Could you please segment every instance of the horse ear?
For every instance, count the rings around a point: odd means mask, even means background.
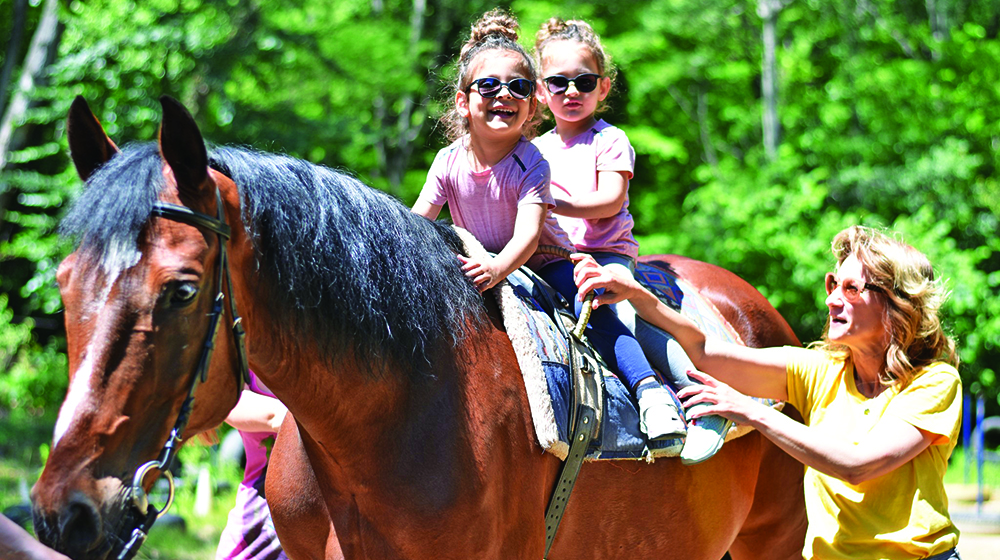
[[[81,179],[85,181],[90,177],[97,168],[109,160],[119,151],[116,145],[110,139],[82,96],[77,96],[72,102],[67,121],[67,133],[71,157]]]
[[[159,133],[159,143],[161,153],[174,174],[180,194],[197,198],[203,194],[201,190],[208,180],[208,159],[204,141],[193,117],[183,105],[174,98],[164,95],[160,99],[163,110],[163,118]]]

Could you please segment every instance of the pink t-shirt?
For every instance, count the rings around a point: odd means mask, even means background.
[[[239,431],[244,445],[246,463],[244,477],[237,490],[236,503],[228,516],[227,525],[223,530],[215,556],[215,560],[288,560],[279,542],[264,494],[264,485],[269,453],[276,434],[271,432],[249,432]],[[255,374],[251,371],[248,389],[255,393],[273,397],[260,383]]]
[[[548,163],[533,144],[523,137],[514,149],[492,168],[479,172],[474,171],[470,165],[467,146],[469,136],[464,136],[437,153],[418,200],[434,205],[448,205],[453,222],[473,234],[489,252],[499,253],[513,237],[516,215],[519,207],[528,204],[544,204],[550,211],[555,205],[549,190],[550,169]],[[539,245],[554,245],[572,250],[572,243],[549,211],[541,232]],[[535,270],[558,257],[536,254],[527,262],[528,266]]]
[[[625,172],[629,180],[633,175],[635,155],[626,134],[621,130],[600,119],[592,128],[566,142],[553,130],[536,138],[534,142],[551,166],[551,188],[570,197],[597,191],[597,173],[602,171]],[[632,234],[633,219],[628,210],[629,202],[627,195],[618,214],[605,218],[589,219],[555,215],[559,224],[566,232],[577,249],[584,252],[610,252],[638,258],[638,245]]]

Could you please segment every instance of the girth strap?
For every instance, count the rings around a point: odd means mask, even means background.
[[[559,478],[548,506],[545,520],[546,526],[546,539],[545,558],[547,558],[566,507],[568,500],[585,457],[588,446],[593,438],[596,425],[594,408],[584,405],[579,405],[577,413],[577,423],[573,431],[573,439],[571,443],[568,456],[560,472]]]
[[[570,371],[568,376],[571,388],[570,424],[573,428],[568,456],[564,462],[546,512],[546,544],[544,557],[548,556],[571,493],[590,444],[599,433],[604,398],[602,372],[601,368],[585,344],[582,334],[587,318],[582,316],[583,322],[570,331],[573,324],[572,316],[562,310],[550,300],[549,307],[554,310],[553,320],[558,331],[567,339]],[[542,290],[539,296],[547,299],[549,295]]]

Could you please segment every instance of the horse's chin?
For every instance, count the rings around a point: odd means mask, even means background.
[[[129,501],[125,499],[124,493],[120,489],[110,498],[108,503],[98,506],[80,493],[76,493],[72,500],[60,510],[48,514],[36,507],[34,514],[34,526],[40,542],[74,560],[107,560],[116,557],[131,536],[132,528],[129,524],[132,519],[138,526],[138,519],[129,513],[132,509]]]
[[[45,524],[40,523],[36,520],[35,525],[39,540],[43,544],[65,555],[74,560],[107,560],[113,557],[112,550],[121,546],[114,545],[122,540],[114,534],[103,533],[99,539],[88,543],[78,539],[70,538],[60,539],[57,533],[47,530]]]

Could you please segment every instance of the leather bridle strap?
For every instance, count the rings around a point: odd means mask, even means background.
[[[238,312],[227,258],[226,243],[232,233],[226,222],[220,192],[216,189],[218,216],[212,217],[183,206],[159,201],[154,204],[151,215],[209,230],[217,235],[219,244],[219,254],[214,284],[216,294],[209,320],[209,327],[199,360],[189,385],[189,389],[178,416],[158,459],[145,463],[135,471],[130,491],[132,505],[139,514],[130,511],[128,518],[137,521],[122,549],[115,557],[119,560],[128,560],[134,557],[156,519],[169,508],[173,499],[173,480],[169,470],[173,464],[180,445],[182,433],[190,420],[198,384],[206,380],[225,300],[224,287],[228,288],[230,299],[230,311],[233,319],[232,330],[238,357],[239,368],[236,372],[238,393],[242,392],[243,383],[250,383],[248,360],[245,344],[245,332]],[[150,504],[143,485],[144,476],[154,468],[164,474],[170,485],[168,500],[164,507],[157,509]]]

